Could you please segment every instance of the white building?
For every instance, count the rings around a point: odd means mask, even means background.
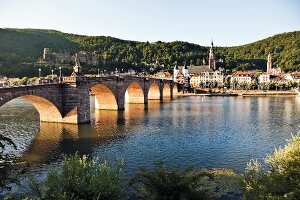
[[[235,80],[237,82],[235,83],[242,84],[251,84],[253,79],[254,79],[254,74],[255,76],[256,71],[238,71],[232,74],[231,82],[232,84]]]
[[[258,77],[258,82],[259,84],[264,83],[269,83],[270,81],[270,74],[266,73],[262,74]]]
[[[219,85],[223,85],[224,83],[224,75],[219,71],[202,71],[204,72],[200,72],[198,75],[194,75],[190,80],[190,83],[192,87],[198,87],[202,84],[208,85],[206,84],[211,83],[215,83]]]
[[[290,73],[290,75],[292,78],[292,80],[298,83],[300,83],[300,72],[294,72]]]

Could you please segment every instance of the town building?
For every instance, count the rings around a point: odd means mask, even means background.
[[[259,75],[258,79],[258,83],[260,84],[265,83],[269,83],[271,79],[271,75],[268,73],[264,73],[260,75]]]
[[[8,79],[7,77],[1,77],[0,80],[0,87],[4,87],[8,85],[9,84]]]
[[[241,85],[242,84],[251,84],[254,79],[257,72],[256,70],[251,70],[253,71],[238,71],[233,73],[231,77],[231,83],[236,83]]]
[[[217,70],[215,71],[205,71],[201,72],[197,75],[192,76],[190,80],[190,85],[193,87],[206,87],[211,83],[218,85],[223,85],[224,83],[224,74]]]
[[[290,81],[291,81],[295,82],[300,83],[300,72],[296,71],[297,72],[293,72],[286,74],[285,75],[285,80]]]
[[[299,83],[300,81],[300,72],[293,72],[289,74],[292,76],[292,77],[294,81]]]

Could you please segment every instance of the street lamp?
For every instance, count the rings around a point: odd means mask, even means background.
[[[98,78],[100,76],[99,72],[99,68],[98,71]]]
[[[59,70],[59,83],[63,82],[62,81],[62,67],[60,65]]]
[[[39,68],[39,78],[41,78],[41,68]]]
[[[53,74],[54,70],[53,69],[51,70],[52,76],[52,80],[54,75]]]
[[[61,79],[62,73],[62,67],[59,67],[59,76]]]

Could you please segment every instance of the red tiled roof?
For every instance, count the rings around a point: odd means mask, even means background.
[[[238,71],[234,73],[233,72],[232,76],[254,76],[256,72],[257,71]]]

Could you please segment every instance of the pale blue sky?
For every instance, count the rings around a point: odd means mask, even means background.
[[[0,27],[21,28],[31,28],[54,29],[64,32],[88,35],[101,35],[117,37],[122,39],[153,42],[158,40],[163,41],[172,41],[177,40],[186,41],[202,45],[209,45],[212,38],[217,46],[226,46],[239,45],[248,43],[271,36],[278,33],[300,30],[300,0],[294,0],[186,0],[102,0],[0,0]]]

